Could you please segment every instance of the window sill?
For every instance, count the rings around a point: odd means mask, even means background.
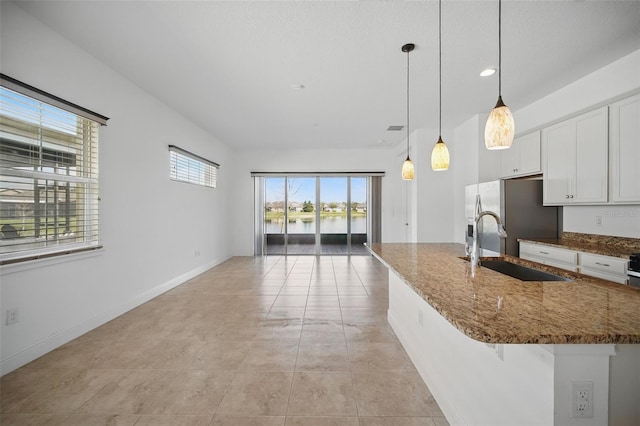
[[[45,267],[67,262],[80,260],[101,255],[104,253],[104,247],[101,245],[87,248],[56,252],[9,260],[0,261],[0,273],[3,275],[20,272],[27,270]]]

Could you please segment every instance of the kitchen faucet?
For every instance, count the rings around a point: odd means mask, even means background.
[[[494,212],[490,211],[482,211],[477,213],[476,217],[474,221],[473,234],[473,242],[470,260],[471,262],[471,276],[475,277],[476,268],[480,263],[479,249],[478,238],[478,225],[481,218],[487,215],[492,216],[496,220],[497,226],[497,233],[500,238],[506,238],[507,234],[505,229],[498,214]]]

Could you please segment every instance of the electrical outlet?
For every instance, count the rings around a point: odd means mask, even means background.
[[[572,418],[589,418],[593,417],[593,382],[571,382],[572,413]]]
[[[17,323],[19,319],[19,312],[18,308],[11,308],[13,309],[8,309],[6,312],[6,325],[9,325]]]
[[[418,311],[418,322],[421,328],[422,327],[423,327],[424,320],[423,317],[423,312],[420,308]]]
[[[602,221],[602,216],[596,216],[596,225],[601,226],[602,226],[603,222]]]

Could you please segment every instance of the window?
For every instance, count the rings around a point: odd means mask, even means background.
[[[99,126],[106,123],[107,118],[91,112],[61,99],[2,75],[0,81],[0,262],[7,263],[99,247],[98,187],[98,134]]]
[[[169,145],[170,165],[170,178],[176,181],[185,182],[215,188],[217,183],[217,170],[220,166],[216,163],[205,159],[173,145]]]

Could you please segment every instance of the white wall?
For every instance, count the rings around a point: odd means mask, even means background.
[[[450,136],[453,132],[443,128],[443,140],[447,145],[450,152],[450,168],[445,171],[433,171],[431,167],[431,154],[434,146],[438,139],[438,129],[419,129],[415,131],[416,137],[417,154],[414,160],[416,167],[415,198],[416,210],[417,242],[452,242],[454,237],[454,220],[452,214],[454,210],[454,183],[456,170],[458,166],[458,161],[465,161],[453,154],[457,143],[451,138],[446,138],[446,134]]]
[[[564,232],[570,232],[583,233],[623,237],[634,238],[640,238],[640,205],[605,205],[601,206],[567,206],[563,207]],[[597,215],[602,218],[602,224],[598,225],[596,219]]]
[[[107,127],[100,128],[100,156],[101,234],[105,250],[93,256],[63,255],[63,259],[31,262],[1,268],[1,314],[9,308],[19,308],[20,322],[10,326],[2,325],[1,369],[3,374],[172,287],[197,273],[230,257],[229,206],[233,165],[230,149],[190,122],[24,12],[13,4],[1,2],[1,50],[2,72],[19,80],[110,117]],[[221,164],[218,189],[211,189],[169,181],[167,144],[175,144]]]

